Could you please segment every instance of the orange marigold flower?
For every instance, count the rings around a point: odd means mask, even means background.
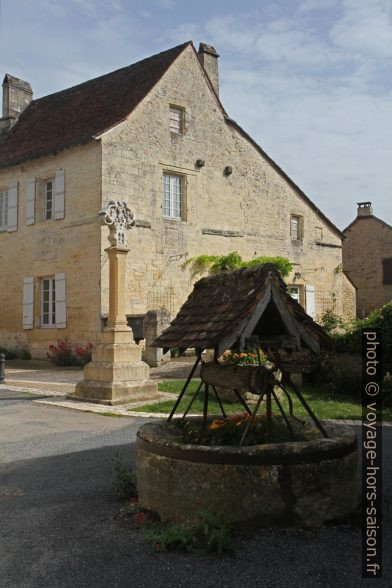
[[[225,421],[224,420],[220,420],[216,419],[218,420],[214,420],[209,427],[210,430],[218,429],[223,427],[225,423]]]

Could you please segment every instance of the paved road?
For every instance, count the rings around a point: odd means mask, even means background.
[[[118,516],[121,509],[112,492],[112,464],[116,452],[120,452],[129,463],[133,461],[135,432],[143,420],[123,419],[70,411],[33,404],[31,396],[18,394],[2,389],[0,395],[0,588],[105,587],[215,587],[330,587],[373,586],[373,581],[360,582],[360,534],[358,528],[348,525],[327,527],[316,533],[294,530],[262,530],[240,539],[236,559],[155,553],[143,539],[140,532],[131,528],[127,520]],[[387,575],[391,574],[391,536],[389,528],[384,537],[384,560]],[[386,490],[391,497],[391,467],[384,476]],[[391,457],[386,437],[384,444],[387,467]],[[392,586],[391,578],[387,577],[376,585]],[[385,512],[384,522],[390,524],[391,512]],[[392,428],[388,428],[385,435],[392,441]]]

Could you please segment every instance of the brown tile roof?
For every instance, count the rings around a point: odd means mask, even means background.
[[[126,67],[62,91],[32,101],[20,116],[16,124],[0,139],[0,168],[16,164],[82,143],[86,142],[124,120],[150,91],[180,54],[192,42],[188,42]]]
[[[260,319],[263,313],[271,313],[271,306],[267,304],[271,297],[270,286],[273,282],[274,296],[279,296],[287,311],[299,330],[305,331],[304,337],[310,338],[318,344],[329,346],[329,338],[304,310],[287,292],[287,288],[276,267],[270,263],[231,272],[223,273],[203,278],[196,283],[192,292],[169,327],[152,344],[165,349],[177,347],[182,348],[193,347],[203,349],[214,349],[218,344],[220,353],[232,346],[246,330],[252,318]],[[265,299],[266,303],[262,311],[260,307]],[[259,333],[262,341],[264,333]]]

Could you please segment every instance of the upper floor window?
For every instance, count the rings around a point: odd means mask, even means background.
[[[8,225],[8,192],[6,191],[1,191],[0,194],[0,230],[6,230]]]
[[[163,213],[164,217],[175,219],[181,219],[183,215],[183,177],[178,175],[164,174],[163,179]]]
[[[169,115],[169,125],[171,133],[182,134],[184,129],[184,109],[179,107],[174,106],[170,106]]]
[[[300,287],[298,286],[288,286],[288,294],[295,300],[299,303],[300,303]]]
[[[384,259],[383,260],[383,284],[392,284],[392,258],[386,258]]]
[[[292,240],[301,241],[303,240],[303,219],[301,216],[297,215],[291,215],[290,220],[290,232],[291,238]]]
[[[51,220],[54,216],[54,178],[51,178],[44,181],[44,220]]]

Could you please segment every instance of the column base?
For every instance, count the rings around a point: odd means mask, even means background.
[[[117,405],[140,401],[158,399],[157,386],[155,382],[148,381],[136,382],[109,382],[88,381],[84,380],[76,385],[74,393],[68,395],[67,398],[87,402],[112,406]]]
[[[92,361],[84,367],[84,380],[77,384],[74,392],[68,395],[70,399],[109,405],[125,404],[134,402],[159,398],[156,383],[149,379],[149,366],[141,360],[141,348],[133,342],[131,329],[127,327],[119,329],[109,328],[104,330],[101,335],[102,342],[93,349]]]

